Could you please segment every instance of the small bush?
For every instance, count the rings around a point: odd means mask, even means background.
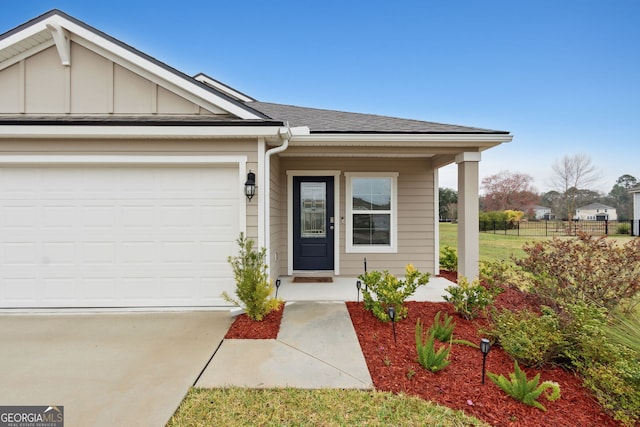
[[[636,426],[640,421],[640,373],[637,360],[633,364],[633,359],[623,358],[616,363],[597,363],[587,367],[582,372],[585,386],[593,392],[601,406],[617,420],[627,426]]]
[[[460,277],[457,285],[448,286],[445,290],[451,295],[442,297],[448,302],[453,304],[455,312],[459,314],[464,318],[468,320],[475,318],[492,303],[497,293],[497,289],[491,291],[482,286],[477,279],[471,283],[464,277]]]
[[[560,387],[556,382],[546,381],[541,384],[539,383],[540,377],[539,373],[531,380],[527,380],[526,373],[520,369],[517,360],[514,364],[514,372],[509,374],[510,379],[488,372],[487,374],[490,379],[494,383],[510,396],[519,401],[542,410],[546,412],[546,408],[537,400],[546,390],[545,397],[550,401],[554,401],[560,398]]]
[[[631,232],[631,228],[629,223],[619,223],[616,229],[616,233],[618,234],[625,235],[629,235]]]
[[[444,246],[440,253],[440,268],[447,271],[457,271],[458,267],[458,258],[456,249],[449,246]]]
[[[449,365],[450,361],[448,357],[452,346],[441,346],[436,352],[435,345],[435,336],[433,328],[429,328],[425,335],[423,332],[423,327],[419,318],[416,324],[415,334],[416,348],[418,358],[418,362],[426,369],[432,372],[437,372],[445,368]]]
[[[435,316],[431,328],[433,332],[436,339],[441,342],[447,342],[451,340],[453,335],[453,331],[456,325],[453,321],[453,317],[450,316],[445,312],[438,311]],[[440,315],[444,312],[444,316],[442,320],[440,319]]]
[[[524,249],[526,257],[515,262],[526,272],[531,273],[532,283],[531,291],[544,299],[546,304],[553,306],[557,311],[568,304],[582,301],[592,303],[610,310],[624,301],[633,298],[640,290],[640,239],[634,239],[622,245],[605,238],[594,238],[583,233],[574,239],[560,239],[546,240],[525,244]]]
[[[559,329],[558,320],[553,312],[548,311],[540,316],[526,309],[516,312],[504,309],[492,313],[492,328],[487,334],[494,340],[514,359],[525,366],[540,367],[557,358],[564,344],[564,337]]]
[[[400,320],[407,317],[408,310],[404,304],[407,298],[414,294],[418,287],[424,285],[429,281],[430,273],[421,273],[410,264],[406,266],[405,280],[400,280],[386,270],[382,273],[378,271],[374,271],[358,276],[366,286],[362,289],[365,309],[369,310],[380,320],[384,322],[390,321],[387,310],[391,306],[395,307],[396,319]]]
[[[610,362],[614,363],[618,358],[618,350],[606,333],[607,317],[607,310],[596,305],[583,302],[566,305],[559,315],[560,323],[560,328],[564,336],[564,348],[557,363],[568,365],[579,370],[598,362],[606,363]]]
[[[513,271],[518,268],[513,264],[506,261],[481,261],[480,263],[479,280],[490,287],[494,287],[498,286],[502,287],[513,286],[520,288],[522,291],[522,274],[517,274]]]
[[[274,291],[274,287],[270,282],[267,274],[266,255],[266,249],[262,248],[259,252],[254,249],[254,240],[246,239],[243,232],[236,241],[240,248],[238,256],[229,256],[228,261],[231,265],[236,283],[236,292],[237,299],[223,292],[222,296],[225,300],[241,307],[252,320],[261,321],[269,312],[279,309],[282,301],[270,297]]]
[[[516,221],[521,221],[524,216],[524,212],[523,211],[515,210],[505,210],[504,212],[506,216],[507,221],[513,221],[518,222]]]
[[[492,211],[488,212],[479,212],[479,230],[481,231],[506,230],[515,228],[517,223],[514,219],[510,219],[509,214],[505,211]],[[514,218],[513,216],[510,218]]]

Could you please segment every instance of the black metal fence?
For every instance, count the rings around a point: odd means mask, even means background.
[[[592,235],[598,236],[611,235],[639,235],[640,225],[640,220],[614,221],[560,221],[550,220],[548,221],[480,221],[479,228],[480,232],[518,236],[543,236],[547,237],[560,236],[575,236],[577,233],[582,232]]]

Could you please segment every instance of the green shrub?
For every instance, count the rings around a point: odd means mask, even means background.
[[[509,374],[510,379],[488,372],[487,374],[490,379],[494,383],[510,396],[519,401],[542,410],[546,412],[546,408],[537,400],[546,390],[545,397],[550,401],[554,401],[560,398],[560,387],[556,382],[546,381],[541,384],[539,383],[540,377],[539,373],[531,380],[527,380],[526,373],[520,369],[517,360],[514,363],[514,372]]]
[[[596,305],[583,302],[578,302],[566,306],[559,315],[560,323],[560,328],[564,336],[564,347],[557,363],[568,365],[579,370],[596,362],[606,363],[610,362],[615,363],[618,357],[618,349],[609,338],[606,331],[607,317],[607,310]]]
[[[629,235],[631,232],[631,228],[629,223],[621,223],[617,225],[616,232],[618,234],[625,235]]]
[[[629,358],[621,357],[617,363],[597,363],[587,367],[582,372],[585,386],[591,390],[604,410],[612,415],[615,419],[628,426],[636,426],[640,421],[640,371],[638,361]]]
[[[456,249],[449,246],[445,246],[441,249],[440,256],[440,268],[447,271],[457,271],[458,267],[458,258]]]
[[[634,297],[640,289],[640,239],[635,239],[623,244],[604,238],[595,238],[581,233],[577,238],[546,240],[525,244],[524,249],[526,257],[515,262],[526,272],[531,273],[532,283],[531,290],[556,309],[560,309],[565,305],[581,301],[612,309],[624,301]]]
[[[492,211],[488,212],[479,212],[479,231],[490,231],[497,230],[514,229],[516,226],[516,221],[510,218],[510,214],[504,211]]]
[[[282,301],[270,297],[274,290],[274,286],[270,283],[267,271],[268,267],[265,262],[267,249],[263,248],[259,251],[254,250],[254,240],[246,239],[243,232],[236,241],[239,246],[239,254],[235,256],[229,256],[228,261],[231,265],[236,283],[236,298],[232,298],[228,293],[223,292],[222,296],[225,300],[241,307],[252,320],[261,321],[269,312],[279,309]]]
[[[453,317],[449,315],[445,312],[438,311],[435,316],[431,328],[433,332],[436,339],[441,342],[447,342],[451,340],[453,335],[453,331],[456,325],[453,321]],[[440,319],[440,315],[444,312],[444,316],[442,320]]]
[[[433,328],[429,328],[425,335],[423,332],[423,327],[419,318],[416,324],[415,335],[417,356],[419,364],[431,372],[437,372],[445,368],[449,365],[450,361],[448,357],[452,346],[441,346],[436,352],[435,345],[435,336]]]
[[[526,309],[517,312],[506,310],[492,312],[492,325],[488,335],[502,347],[513,359],[526,366],[540,367],[557,358],[563,346],[564,337],[559,328],[558,321],[554,313],[549,311],[539,315]]]
[[[457,285],[451,285],[444,290],[451,295],[444,295],[443,297],[446,301],[452,303],[454,308],[455,312],[459,314],[464,318],[468,320],[475,318],[492,303],[498,291],[495,289],[490,291],[479,283],[477,279],[471,283],[464,277],[460,277]]]
[[[509,287],[515,287],[525,291],[527,288],[523,273],[516,265],[508,261],[500,260],[498,261],[481,261],[479,270],[479,280],[491,288],[498,287],[504,288]]]
[[[414,294],[418,287],[424,285],[429,281],[430,273],[420,273],[411,263],[406,266],[405,280],[400,280],[386,270],[382,273],[378,271],[373,271],[359,276],[365,285],[362,289],[364,304],[365,309],[370,311],[380,320],[384,322],[390,321],[387,310],[391,306],[395,307],[396,319],[400,320],[407,317],[408,310],[404,304],[407,298]]]

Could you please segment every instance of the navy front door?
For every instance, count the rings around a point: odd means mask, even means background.
[[[334,177],[293,177],[293,270],[334,270],[334,197],[333,193],[334,183]]]

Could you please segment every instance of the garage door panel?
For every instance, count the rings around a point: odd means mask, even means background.
[[[38,257],[37,253],[38,249],[36,244],[31,242],[5,242],[1,245],[2,249],[0,256],[4,268],[9,268],[13,266],[34,266],[38,261]]]
[[[38,215],[38,207],[19,205],[13,205],[7,200],[7,196],[3,196],[6,204],[0,211],[0,224],[2,224],[4,230],[10,231],[13,229],[27,229],[32,227],[34,223],[36,223]]]
[[[75,277],[51,277],[43,279],[38,296],[40,302],[39,305],[43,305],[56,306],[65,304],[68,300],[68,296],[77,292],[77,282]]]
[[[234,284],[227,256],[236,252],[235,240],[238,236],[239,199],[236,186],[228,184],[238,182],[238,168],[202,167],[33,167],[0,169],[0,227],[0,307],[80,307],[193,306],[219,305],[221,291],[233,292]]]

